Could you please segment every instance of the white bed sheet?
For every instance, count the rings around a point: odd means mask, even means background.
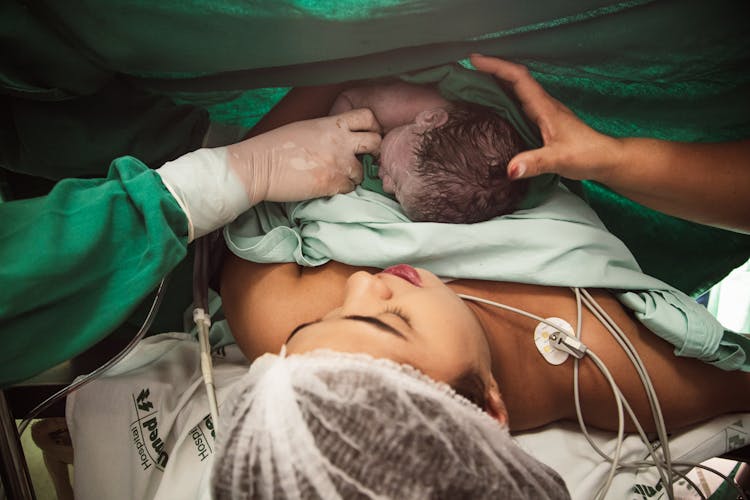
[[[523,448],[538,459],[556,470],[564,479],[573,499],[592,499],[609,474],[610,467],[593,449],[582,434],[577,423],[566,422],[554,424],[533,432],[520,433],[515,436]],[[750,413],[722,416],[670,436],[670,451],[674,462],[698,463],[741,447],[750,444]],[[606,498],[614,500],[620,500],[664,498],[656,469],[652,468],[621,472],[616,475]],[[628,435],[623,444],[621,462],[646,460],[647,451],[637,435]],[[616,437],[614,433],[589,429],[589,433],[604,452],[612,455],[616,445]],[[686,474],[691,467],[681,467],[680,471]]]
[[[207,498],[208,476],[213,459],[213,441],[205,423],[209,412],[198,361],[199,344],[189,335],[181,333],[167,333],[147,338],[105,376],[85,386],[67,399],[67,418],[75,453],[75,491],[77,500],[147,498]],[[566,482],[573,499],[590,499],[610,470],[572,423],[560,423],[535,431],[515,435],[521,446],[543,462],[557,470]],[[750,414],[725,416],[689,430],[675,434],[670,443],[674,460],[700,462],[750,443]],[[658,477],[654,470],[618,473],[607,497],[615,500],[659,498]],[[239,378],[247,371],[249,364],[233,344],[216,350],[213,357],[220,406]],[[169,459],[165,467],[156,467],[158,458],[149,436],[154,423],[151,417],[156,417],[158,436],[163,442]],[[643,459],[646,453],[637,436],[628,436],[623,447],[623,460]],[[615,441],[613,433],[591,431],[604,450],[613,450]]]

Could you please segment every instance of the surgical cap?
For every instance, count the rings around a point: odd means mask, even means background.
[[[412,367],[360,354],[348,354],[322,350],[302,355],[282,356],[266,355],[258,359],[238,386],[239,390],[222,411],[217,439],[217,453],[211,480],[215,499],[400,498],[505,498],[553,499],[570,498],[562,480],[555,472],[524,452],[508,434],[508,429],[445,384],[434,381]]]

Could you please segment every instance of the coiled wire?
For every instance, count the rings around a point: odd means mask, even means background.
[[[151,326],[165,294],[167,284],[171,275],[170,272],[162,278],[157,289],[156,294],[146,317],[137,333],[125,347],[107,362],[85,376],[73,382],[43,401],[27,413],[19,426],[18,431],[20,437],[35,417],[62,398],[67,396],[103,374],[132,351],[135,347],[143,338]]]

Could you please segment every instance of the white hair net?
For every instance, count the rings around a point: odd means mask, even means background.
[[[322,350],[302,355],[285,356],[265,355],[257,360],[239,385],[239,390],[222,411],[217,439],[217,454],[211,478],[213,493],[216,499],[251,499],[366,498],[379,499],[455,498],[552,499],[570,498],[562,480],[556,473],[524,452],[510,436],[507,429],[447,385],[434,381],[412,367],[360,354],[348,354]]]

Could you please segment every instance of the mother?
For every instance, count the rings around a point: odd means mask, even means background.
[[[223,407],[211,484],[218,498],[350,496],[356,494],[403,498],[554,498],[567,496],[556,473],[526,455],[508,436],[506,429],[518,431],[574,417],[572,361],[552,366],[537,349],[533,338],[537,322],[504,310],[462,301],[456,293],[476,295],[545,317],[557,317],[576,325],[576,303],[569,288],[458,279],[446,285],[432,273],[400,264],[376,274],[332,261],[321,268],[303,268],[293,264],[258,264],[231,257],[225,263],[221,289],[225,312],[238,345],[250,360],[258,358],[227,407]],[[654,383],[669,432],[723,413],[750,410],[737,394],[750,388],[749,373],[724,371],[695,359],[674,357],[671,346],[634,320],[608,292],[595,290],[591,292],[636,347]],[[619,346],[590,313],[582,314],[582,341],[606,363],[646,430],[653,431],[648,404],[637,375]],[[617,421],[609,385],[586,356],[581,363],[581,402],[586,422],[604,429],[615,429]],[[281,357],[264,353],[281,351]]]
[[[499,302],[547,318],[561,318],[576,328],[576,303],[572,292],[566,288],[477,280],[458,280],[445,284],[426,270],[409,271],[400,266],[375,274],[334,261],[321,268],[305,268],[292,264],[257,264],[231,256],[225,264],[221,290],[225,312],[238,345],[250,360],[287,345],[287,354],[303,353],[322,348],[346,352],[361,352],[413,366],[436,380],[448,383],[514,431],[534,428],[554,421],[575,418],[572,382],[572,362],[550,365],[534,345],[534,332],[539,322],[508,311],[473,302],[462,303],[456,292]],[[733,396],[750,387],[750,373],[722,370],[695,359],[674,356],[673,347],[636,322],[607,291],[595,290],[591,293],[628,336],[642,358],[658,393],[668,428],[673,430],[725,413],[749,410],[750,405]],[[633,366],[602,324],[588,311],[582,313],[582,341],[605,362],[640,420],[653,431],[648,402]],[[581,360],[581,395],[585,421],[603,429],[616,430],[616,413],[609,385],[590,359]]]

